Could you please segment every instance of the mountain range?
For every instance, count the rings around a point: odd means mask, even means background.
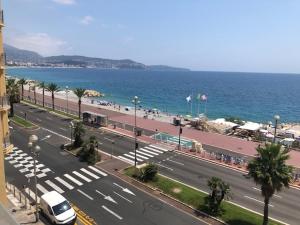
[[[64,55],[44,57],[34,51],[30,51],[21,49],[5,44],[4,45],[4,49],[6,56],[6,61],[8,65],[16,66],[21,65],[39,66],[64,67],[76,67],[91,68],[114,69],[135,69],[144,70],[167,71],[187,71],[190,69],[172,67],[168,66],[160,65],[147,65],[128,59],[123,59],[119,60],[100,58],[82,56],[74,55]]]

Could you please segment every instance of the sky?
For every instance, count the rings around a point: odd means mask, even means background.
[[[300,0],[253,0],[249,1],[239,0],[95,0],[2,0],[2,6],[5,11],[5,19],[4,42],[19,48],[36,51],[44,56],[57,55],[80,55],[116,59],[131,59],[149,65],[156,65],[160,64],[186,68],[203,71],[234,71],[257,72],[300,73]]]

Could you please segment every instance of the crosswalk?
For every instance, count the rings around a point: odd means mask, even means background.
[[[46,180],[39,180],[37,185],[38,195],[39,197],[44,194],[50,191],[54,190],[61,194],[65,193],[65,192],[73,190],[79,187],[80,186],[84,185],[84,183],[89,183],[93,181],[93,180],[97,180],[102,178],[108,176],[106,173],[92,166],[87,166],[89,167],[79,169],[78,171],[71,171],[70,173],[66,173],[61,176],[57,176],[50,179],[50,178]],[[33,190],[28,187],[25,189],[25,193],[33,202],[35,196]]]
[[[141,163],[166,152],[170,150],[157,145],[152,144],[154,145],[149,145],[138,149],[136,150],[136,155],[137,163]],[[118,156],[118,158],[130,163],[130,164],[134,164],[135,154],[134,150],[133,152],[132,150],[131,152]]]
[[[19,172],[23,174],[26,178],[30,178],[34,176],[34,162],[33,157],[30,156],[26,153],[16,147],[14,147],[11,153],[10,152],[6,158],[5,156],[5,160],[19,170]],[[36,160],[36,173],[38,178],[40,178],[47,177],[48,173],[52,171],[43,164]]]

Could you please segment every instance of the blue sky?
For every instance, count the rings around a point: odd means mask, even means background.
[[[5,11],[5,42],[20,48],[36,51],[43,55],[74,54],[107,58],[120,59],[129,58],[149,65],[160,64],[189,68],[195,70],[230,71],[279,72],[289,72],[300,73],[300,0],[253,0],[249,1],[237,0],[87,0],[3,0],[2,4]]]

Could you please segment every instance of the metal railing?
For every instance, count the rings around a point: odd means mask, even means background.
[[[0,96],[0,106],[1,108],[8,107],[9,107],[9,96],[5,95],[4,96]]]

